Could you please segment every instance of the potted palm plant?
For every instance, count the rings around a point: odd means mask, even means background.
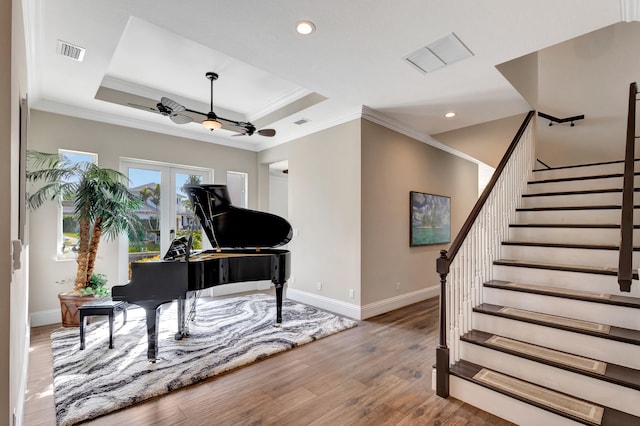
[[[74,163],[62,158],[57,154],[27,151],[28,168],[26,175],[26,181],[43,184],[35,191],[27,195],[27,206],[31,209],[36,209],[49,200],[73,202],[74,217],[79,223],[79,236],[77,248],[77,266],[73,290],[59,294],[64,326],[78,325],[78,316],[77,307],[85,303],[93,296],[104,296],[105,275],[95,274],[94,269],[98,248],[103,234],[108,241],[125,232],[132,238],[140,235],[142,227],[136,212],[141,207],[141,200],[129,191],[127,184],[128,178],[123,174],[115,170],[100,167],[93,162],[82,162]]]

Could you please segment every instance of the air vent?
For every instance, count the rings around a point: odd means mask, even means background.
[[[473,56],[473,54],[458,38],[454,33],[452,33],[430,44],[411,53],[404,58],[407,62],[413,66],[421,72],[425,74],[432,72],[447,65],[454,63],[466,58]]]
[[[61,55],[68,57],[79,62],[82,62],[85,54],[85,49],[81,47],[72,44],[61,40],[58,40],[56,52]]]
[[[307,123],[311,120],[304,118],[301,119],[296,121],[293,123],[297,125],[302,125]]]

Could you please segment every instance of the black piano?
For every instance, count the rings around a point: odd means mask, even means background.
[[[283,288],[290,275],[290,251],[272,248],[286,244],[292,238],[292,228],[286,220],[276,215],[232,206],[226,185],[212,185],[201,184],[184,186],[199,221],[214,249],[197,252],[191,250],[190,238],[183,237],[175,239],[162,261],[131,262],[131,278],[128,284],[112,287],[112,300],[137,304],[145,309],[148,338],[148,360],[155,363],[158,353],[158,340],[159,306],[177,300],[178,304],[178,328],[175,339],[186,337],[188,332],[185,310],[185,301],[193,292],[219,285],[238,282],[270,280],[275,284],[277,312],[275,323],[277,327],[282,321],[282,308]]]

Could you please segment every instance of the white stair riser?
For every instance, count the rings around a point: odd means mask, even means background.
[[[640,310],[626,307],[549,296],[536,294],[485,287],[483,291],[483,299],[485,303],[516,308],[541,313],[559,316],[632,329],[640,329]],[[640,348],[636,349],[640,352]]]
[[[509,241],[537,242],[559,243],[578,244],[599,244],[614,245],[619,243],[620,237],[620,228],[560,228],[550,227],[546,228],[534,227],[510,227],[509,232]],[[634,241],[640,243],[640,228],[634,231]]]
[[[635,279],[631,286],[631,292],[627,293],[620,292],[616,276],[552,270],[508,266],[498,265],[494,265],[492,278],[498,280],[518,282],[529,284],[535,284],[565,288],[609,294],[615,294],[634,297],[640,297],[640,283]]]
[[[515,356],[470,343],[462,342],[461,347],[462,358],[466,360],[505,374],[569,395],[635,415],[640,417],[640,391],[625,387],[587,376]]]
[[[522,208],[555,207],[589,206],[612,205],[621,205],[622,201],[622,196],[621,192],[615,192],[613,193],[601,193],[579,194],[557,195],[548,195],[528,196],[522,198]],[[640,193],[635,193],[634,198],[634,203],[637,204],[640,202]]]
[[[514,259],[557,264],[582,266],[583,265],[617,268],[619,260],[619,250],[606,250],[552,247],[532,246],[501,245],[501,253],[503,259]],[[632,258],[632,263],[636,268],[640,261],[640,253],[634,252]]]
[[[620,224],[621,220],[621,209],[588,209],[586,210],[572,210],[528,211],[516,211],[516,224],[612,224]],[[634,223],[640,223],[640,209],[634,209]]]
[[[585,190],[603,189],[622,188],[623,186],[623,177],[615,177],[592,179],[577,180],[533,183],[527,185],[526,193],[532,194],[533,193],[556,192],[574,191]],[[640,176],[635,176],[634,180],[636,187],[640,186]]]
[[[521,426],[538,426],[542,425],[565,426],[582,426],[582,424],[507,396],[453,375],[450,378],[450,395],[457,399]]]
[[[624,173],[624,164],[621,162],[597,165],[557,169],[553,170],[538,170],[532,173],[532,180],[543,180],[576,177],[580,177],[609,174],[620,173]]]
[[[558,329],[530,323],[474,312],[472,318],[473,328],[482,331],[570,353],[578,354],[585,357],[621,365],[640,370],[640,359],[637,355],[639,350],[638,346],[631,345],[626,343]]]

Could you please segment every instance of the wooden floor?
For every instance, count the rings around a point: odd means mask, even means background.
[[[90,425],[376,425],[510,425],[510,423],[452,398],[444,399],[437,397],[431,389],[431,372],[435,359],[438,323],[437,302],[435,298],[363,321],[356,327],[225,374],[86,423]],[[52,383],[52,364],[49,335],[57,326],[32,328],[25,416],[25,426],[55,425]]]

